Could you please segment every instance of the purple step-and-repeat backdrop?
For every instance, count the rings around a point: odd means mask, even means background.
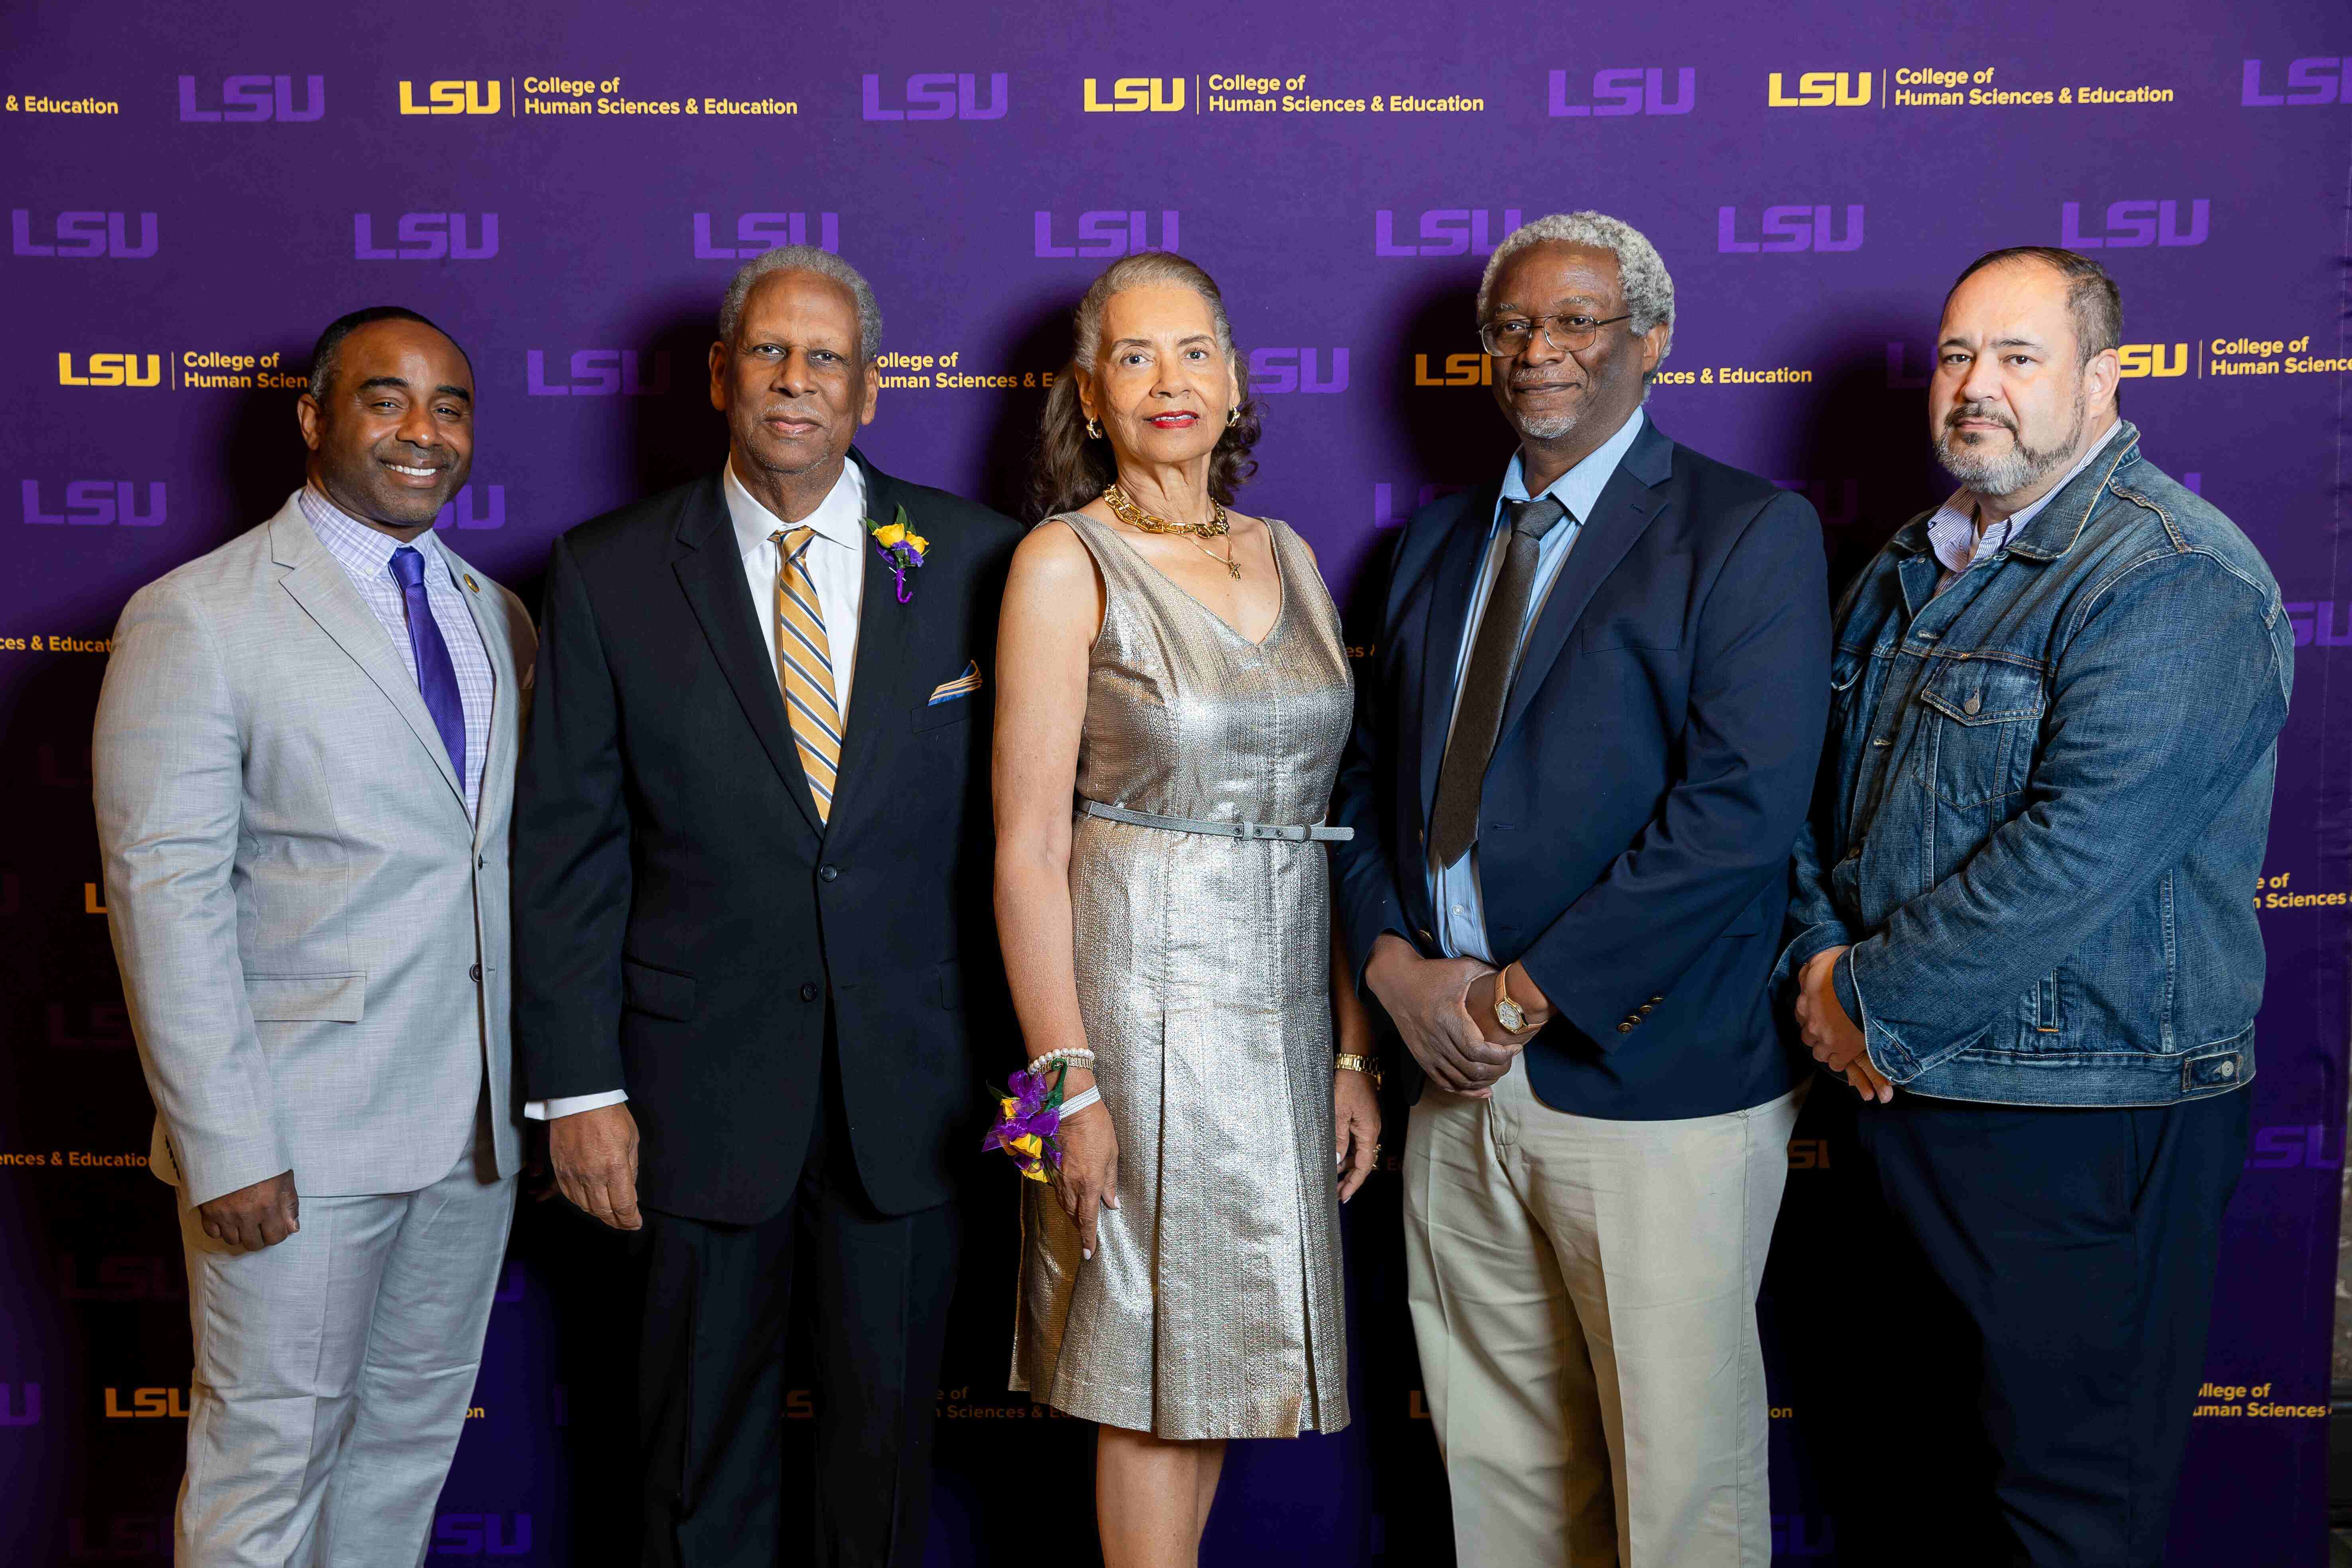
[[[1600,15],[1549,6],[1211,5],[1107,18],[1060,6],[427,5],[381,17],[269,0],[244,6],[17,5],[0,72],[9,247],[0,260],[0,799],[16,826],[0,847],[0,1552],[12,1563],[164,1559],[191,1373],[184,1279],[169,1197],[143,1169],[150,1115],[107,940],[89,805],[89,724],[116,612],[136,586],[256,524],[298,481],[293,404],[318,328],[355,306],[399,301],[435,316],[470,350],[480,380],[478,464],[442,523],[467,555],[533,599],[550,538],[589,515],[715,466],[724,447],[701,368],[719,293],[737,261],[788,239],[835,247],[874,279],[885,310],[885,389],[867,447],[887,468],[1015,510],[1042,390],[1067,353],[1066,312],[1104,260],[1146,246],[1182,248],[1224,284],[1268,430],[1246,507],[1291,519],[1318,548],[1341,602],[1386,529],[1432,496],[1494,475],[1509,447],[1482,383],[1470,304],[1484,254],[1523,216],[1592,205],[1646,230],[1676,276],[1682,318],[1650,412],[1674,437],[1811,495],[1840,578],[1939,487],[1926,457],[1923,387],[1943,288],[1980,250],[2030,241],[2092,250],[2125,291],[2125,402],[2152,458],[2231,514],[2265,552],[2291,604],[2300,665],[2258,903],[2271,952],[2253,1144],[2234,1205],[2177,1542],[2184,1563],[2317,1562],[2346,1051],[2352,706],[2352,566],[2344,565],[2352,22],[2334,0],[2042,6],[2000,0],[1915,22],[1826,5]],[[526,1205],[429,1561],[623,1562],[630,1531],[630,1248],[547,1205]],[[1237,1448],[1206,1552],[1214,1563],[1449,1561],[1446,1507],[1403,1307],[1396,1193],[1378,1183],[1348,1213],[1357,1426],[1336,1436]],[[1849,1415],[1905,1398],[1906,1364],[1946,1347],[1840,1337],[1868,1302],[1879,1233],[1833,1093],[1801,1125],[1765,1310],[1774,1352],[1774,1525],[1779,1561],[1833,1563],[1837,1491],[1903,1481],[1839,1446]],[[1011,1175],[973,1162],[969,1250],[942,1390],[934,1563],[1089,1559],[1084,1430],[1004,1392],[1015,1212]]]

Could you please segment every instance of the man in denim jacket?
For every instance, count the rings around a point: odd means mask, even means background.
[[[2251,896],[2265,846],[2277,749],[2292,679],[2292,635],[2272,574],[2232,522],[2140,457],[2138,431],[2117,413],[2119,292],[2096,263],[2063,250],[2020,247],[1979,258],[1947,297],[1930,396],[1931,439],[1960,489],[1941,509],[1902,528],[1849,590],[1838,613],[1828,754],[1813,818],[1797,845],[1790,942],[1778,970],[1813,1055],[1863,1093],[1857,1136],[1906,1239],[1886,1264],[1924,1264],[1921,1290],[1860,1302],[1848,1342],[1955,1365],[1958,1409],[1906,1400],[1904,1475],[1960,1492],[1937,1512],[1963,1534],[1966,1561],[2118,1564],[2159,1563],[2206,1336],[2221,1219],[2244,1157],[2264,953]],[[1949,1465],[1924,1452],[1958,1442]]]

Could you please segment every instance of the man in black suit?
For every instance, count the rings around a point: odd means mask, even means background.
[[[1809,803],[1827,704],[1828,616],[1819,522],[1804,500],[1671,441],[1642,412],[1648,383],[1672,342],[1673,282],[1647,239],[1619,220],[1581,212],[1528,224],[1495,250],[1478,294],[1478,321],[1497,400],[1520,445],[1500,483],[1439,501],[1411,519],[1397,540],[1357,732],[1338,786],[1339,901],[1361,984],[1385,1005],[1427,1085],[1412,1111],[1405,1162],[1410,1296],[1429,1403],[1449,1473],[1457,1550],[1463,1563],[1760,1566],[1770,1555],[1766,1397],[1754,1310],[1805,1071],[1766,994],[1786,906],[1790,850]]]
[[[712,398],[732,437],[724,471],[584,523],[556,542],[547,580],[532,725],[521,763],[514,850],[517,1029],[532,1114],[549,1117],[551,1160],[563,1194],[608,1226],[650,1231],[639,1396],[646,1468],[646,1563],[680,1564],[791,1562],[779,1516],[786,1310],[795,1283],[814,1298],[818,1465],[816,1562],[911,1566],[923,1555],[935,1389],[956,1250],[955,1171],[981,1091],[974,1037],[1012,1057],[977,1020],[1002,984],[990,912],[989,700],[980,690],[1017,524],[979,505],[884,475],[850,444],[875,412],[880,313],[863,277],[826,251],[789,246],[749,262],[730,284],[709,358]]]

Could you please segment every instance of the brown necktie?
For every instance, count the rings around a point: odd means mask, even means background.
[[[1544,537],[1568,515],[1565,505],[1548,494],[1528,502],[1504,502],[1511,531],[1504,562],[1484,611],[1460,691],[1450,738],[1440,768],[1429,847],[1433,866],[1453,866],[1476,841],[1484,775],[1493,754],[1521,644],[1523,628],[1536,581],[1539,547]]]

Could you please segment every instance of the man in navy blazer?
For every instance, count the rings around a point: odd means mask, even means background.
[[[1521,442],[1500,482],[1437,501],[1401,530],[1334,816],[1357,835],[1336,847],[1340,904],[1360,982],[1399,1027],[1417,1089],[1404,1159],[1411,1301],[1430,1407],[1448,1468],[1458,1553],[1464,1562],[1759,1566],[1770,1557],[1766,1399],[1754,1310],[1806,1072],[1767,994],[1787,900],[1790,850],[1809,804],[1826,714],[1829,625],[1820,523],[1804,499],[1679,446],[1647,419],[1641,405],[1673,335],[1673,282],[1648,240],[1620,220],[1584,212],[1531,222],[1496,247],[1478,293],[1478,321],[1498,404]]]

